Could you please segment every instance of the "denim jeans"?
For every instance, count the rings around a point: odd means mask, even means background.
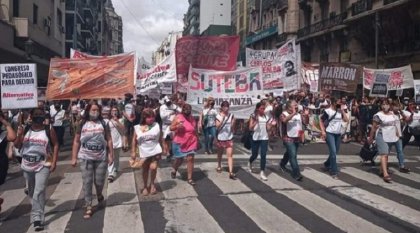
[[[256,140],[258,141],[251,140],[251,148],[252,154],[249,160],[250,163],[254,162],[258,156],[258,152],[261,147],[260,154],[261,158],[260,163],[260,167],[261,171],[264,171],[266,166],[266,156],[268,148],[268,140]]]
[[[44,209],[45,211],[46,195],[46,189],[48,184],[48,180],[50,173],[50,167],[43,167],[40,171],[36,172],[30,172],[24,171],[23,174],[27,181],[28,187],[28,194],[31,199],[32,206],[31,215],[31,223],[35,221],[39,221],[44,222],[45,216]]]
[[[281,166],[285,166],[289,161],[292,169],[292,177],[295,178],[301,176],[300,171],[300,169],[297,160],[297,150],[299,146],[299,142],[283,142],[284,147],[285,145],[286,151],[284,154],[283,158],[280,163]]]
[[[395,141],[395,146],[397,154],[397,156],[399,163],[399,167],[401,168],[405,166],[404,163],[404,156],[402,140],[400,138],[396,143]]]
[[[335,134],[329,133],[327,132],[326,140],[329,150],[329,155],[328,159],[324,162],[324,166],[329,170],[331,175],[335,175],[338,173],[338,169],[336,160],[337,154],[339,151],[341,140],[341,135],[339,134]]]
[[[204,128],[205,144],[205,151],[207,151],[208,152],[213,151],[213,142],[216,136],[216,127],[214,126],[212,127],[210,127]]]

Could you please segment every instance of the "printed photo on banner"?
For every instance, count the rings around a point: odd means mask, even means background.
[[[239,43],[240,41],[239,36],[185,36],[177,40],[175,51],[176,57],[176,67],[178,84],[175,90],[185,93],[187,92],[188,84],[188,72],[191,64],[194,68],[225,71],[232,71],[236,69],[237,65],[237,58],[239,51]]]
[[[369,96],[376,97],[387,97],[388,95],[388,85],[389,84],[385,83],[378,82],[373,84],[371,89],[370,92]]]
[[[210,96],[214,98],[216,106],[220,106],[221,103],[226,100],[230,103],[230,111],[239,119],[247,119],[255,107],[255,104],[260,100],[257,98],[263,91],[262,72],[261,67],[256,67],[252,68],[244,68],[233,71],[221,71],[207,70],[191,68],[189,73],[187,102],[192,105],[195,112],[199,112],[202,108],[205,101]]]
[[[391,90],[414,88],[413,75],[411,68],[411,65],[403,66],[403,67],[388,69],[375,69],[363,68],[363,82],[364,88],[370,90],[372,87],[373,83],[375,83],[377,76],[381,76],[378,78],[383,81],[388,78],[388,89]]]
[[[2,109],[15,109],[32,108],[37,107],[38,102],[37,79],[36,64],[0,64],[0,71],[1,93],[1,99]]]
[[[333,90],[337,91],[341,91],[350,93],[354,93],[357,89],[357,85],[362,76],[362,68],[361,66],[344,63],[321,63],[319,73],[319,90],[331,91]]]
[[[280,57],[279,61],[281,65],[280,76],[283,83],[283,88],[288,91],[296,90],[300,88],[300,72],[301,62],[300,57],[298,54],[299,49],[297,47],[294,40],[288,41],[282,46],[277,50]]]
[[[128,92],[133,94],[134,90],[133,84],[136,74],[136,57],[134,52],[123,56],[113,56],[98,58],[72,59],[65,59],[55,58],[51,59],[46,94],[47,100],[82,98],[90,99],[99,98],[119,98]]]
[[[166,82],[166,83],[171,82],[176,82],[176,72],[175,57],[172,52],[171,55],[167,57],[160,63],[143,73],[139,73],[137,77],[136,86],[136,94],[142,94],[151,89],[158,88],[158,84]]]

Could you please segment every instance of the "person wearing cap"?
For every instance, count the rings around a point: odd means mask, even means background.
[[[163,152],[162,154],[166,156],[170,156],[171,152],[171,148],[173,133],[170,129],[170,126],[176,115],[177,114],[181,112],[181,109],[167,96],[166,95],[163,99],[163,104],[160,106],[159,111],[160,116],[162,123],[162,130],[164,142],[163,143]]]
[[[203,110],[202,111],[199,117],[199,125],[201,125],[204,133],[205,139],[205,153],[208,154],[213,154],[213,142],[216,136],[216,122],[217,110],[214,108],[215,102],[213,97],[208,97],[207,101],[204,104]]]

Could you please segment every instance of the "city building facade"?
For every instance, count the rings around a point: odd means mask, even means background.
[[[358,64],[371,68],[393,68],[411,64],[415,78],[420,78],[420,1],[413,0],[320,0],[300,0],[299,29],[297,35],[297,41],[301,44],[302,60],[308,62],[345,62]]]
[[[184,20],[183,18],[184,24],[183,35],[200,35],[200,7],[200,0],[188,0],[189,4],[189,7],[186,14],[184,16]]]
[[[123,31],[122,18],[116,13],[111,0],[106,0],[104,5],[103,18],[103,24],[102,35],[103,41],[101,41],[102,47],[102,54],[109,55],[119,54],[124,52],[123,45]]]
[[[65,45],[65,3],[61,0],[42,1],[32,0],[0,0],[0,63],[37,63],[38,87],[46,86],[50,59],[54,57],[63,57]]]
[[[154,64],[158,64],[164,60],[167,57],[173,53],[174,53],[175,49],[176,41],[180,38],[181,38],[183,33],[184,32],[181,31],[177,32],[170,32],[166,38],[163,41],[156,51],[152,56],[152,63]]]

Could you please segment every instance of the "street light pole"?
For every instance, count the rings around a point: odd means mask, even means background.
[[[77,50],[77,12],[76,14],[77,6],[77,0],[74,0],[74,19],[73,36],[73,49]]]
[[[375,14],[375,66],[377,70],[378,68],[378,58],[379,42],[379,14],[378,10]]]

